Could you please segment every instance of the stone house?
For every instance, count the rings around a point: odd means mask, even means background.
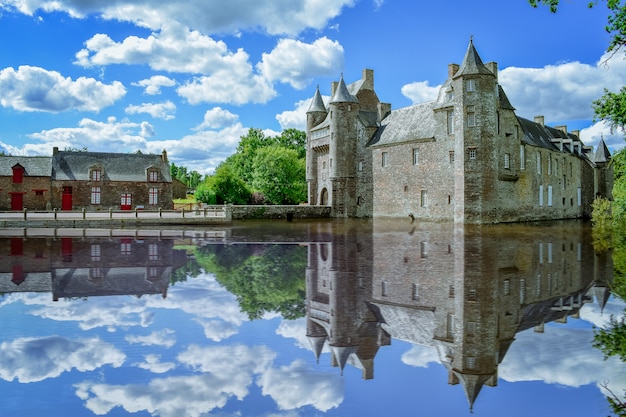
[[[611,197],[612,173],[609,163],[610,153],[602,140],[596,151],[580,142],[578,131],[568,132],[565,126],[553,128],[545,125],[542,116],[529,120],[518,116],[498,81],[497,63],[483,64],[471,40],[462,64],[449,64],[448,77],[435,101],[391,111],[391,105],[380,101],[374,89],[373,70],[364,69],[362,79],[347,86],[342,78],[331,85],[331,101],[325,106],[318,87],[307,113],[307,180],[310,205],[330,205],[334,217],[404,217],[440,221],[451,220],[464,223],[490,223],[589,217],[595,196]]]
[[[131,154],[90,152],[60,151],[55,146],[52,157],[0,157],[0,210],[39,210],[55,208],[65,210],[85,209],[91,211],[112,209],[116,210],[147,209],[172,209],[172,183],[166,151],[159,155],[135,153]]]
[[[51,157],[32,157],[10,156],[0,156],[0,210],[21,210],[25,207],[40,210],[45,209],[50,200],[50,183],[51,161]]]

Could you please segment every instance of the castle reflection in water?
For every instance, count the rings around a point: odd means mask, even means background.
[[[395,339],[435,348],[441,362],[449,371],[448,383],[462,385],[471,408],[483,386],[497,386],[498,368],[518,332],[532,328],[541,334],[547,322],[562,322],[577,317],[582,306],[589,302],[606,303],[613,269],[610,253],[595,254],[589,228],[576,222],[537,225],[457,226],[450,224],[427,224],[378,220],[372,221],[341,221],[230,229],[209,238],[187,239],[187,244],[298,244],[307,247],[306,288],[306,331],[318,361],[325,346],[330,350],[331,364],[342,371],[347,365],[360,368],[364,379],[374,378],[376,353]],[[174,248],[174,239],[126,237],[50,237],[37,239],[19,236],[0,239],[4,249],[0,256],[0,292],[51,292],[53,299],[125,294],[140,296],[147,294],[166,296],[172,273],[187,262],[187,252]]]
[[[324,345],[330,348],[332,365],[343,370],[347,364],[361,369],[364,379],[374,378],[374,360],[379,349],[390,344],[393,339],[435,348],[442,364],[447,368],[449,385],[462,384],[471,409],[483,386],[497,386],[498,368],[518,332],[531,328],[541,334],[547,322],[564,322],[570,318],[577,318],[583,304],[596,301],[603,307],[609,296],[607,285],[612,278],[612,263],[610,254],[595,255],[588,227],[571,227],[568,223],[535,226],[513,225],[476,228],[447,225],[410,226],[377,220],[370,231],[362,224],[355,230],[333,233],[330,241],[310,244],[307,272],[307,335],[319,360]]]

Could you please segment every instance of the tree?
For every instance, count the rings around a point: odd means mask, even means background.
[[[592,104],[596,118],[608,122],[612,130],[621,130],[623,133],[626,129],[626,86],[620,89],[619,93],[613,93],[606,89],[604,91],[604,95],[599,99],[594,101]]]
[[[260,191],[264,195],[266,200],[271,204],[298,204],[306,200],[307,196],[307,191],[305,179],[305,164],[304,159],[298,157],[298,151],[274,145],[259,149],[253,161],[254,169],[252,175],[252,181],[253,189]]]
[[[221,164],[213,175],[209,177],[206,181],[199,185],[196,191],[196,200],[209,204],[246,204],[250,198],[251,193],[248,187],[241,178],[234,173],[232,167],[228,164]]]

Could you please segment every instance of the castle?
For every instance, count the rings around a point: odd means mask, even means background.
[[[365,68],[361,79],[347,86],[342,78],[332,84],[330,102],[326,108],[318,87],[307,112],[307,163],[308,205],[330,205],[333,217],[410,217],[414,219],[476,224],[590,217],[592,201],[598,196],[611,197],[613,177],[610,165],[610,153],[602,139],[596,151],[580,142],[578,131],[568,132],[565,126],[553,128],[545,125],[541,115],[532,121],[518,116],[499,83],[497,63],[484,64],[470,39],[463,63],[448,65],[448,78],[441,87],[436,100],[391,111],[391,104],[381,102],[375,92],[373,71]]]

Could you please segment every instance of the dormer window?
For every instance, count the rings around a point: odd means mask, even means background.
[[[102,171],[99,169],[92,169],[90,177],[91,181],[101,181],[102,177]]]
[[[470,79],[466,80],[466,91],[471,92],[475,91],[476,89],[476,84],[474,79]]]
[[[159,177],[158,175],[158,171],[154,170],[150,170],[149,172],[148,170],[148,181],[151,182],[158,182]]]
[[[21,165],[17,164],[16,165],[12,167],[12,182],[15,184],[19,184],[23,182],[24,170],[24,169]]]

